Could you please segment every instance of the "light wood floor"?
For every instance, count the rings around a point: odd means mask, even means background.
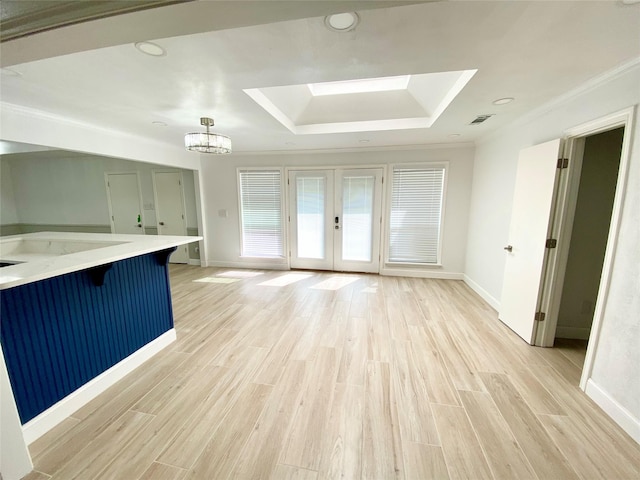
[[[264,478],[287,479],[444,479],[448,478],[639,479],[640,448],[577,388],[584,352],[574,348],[544,349],[528,346],[497,320],[496,313],[461,282],[331,273],[236,271],[173,265],[171,271],[177,341],[29,447],[37,470],[28,479],[241,479]]]

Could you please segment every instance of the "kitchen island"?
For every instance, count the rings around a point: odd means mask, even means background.
[[[194,237],[94,234],[51,232],[41,232],[0,238],[0,262],[5,266],[0,269],[0,341],[8,375],[25,443],[30,443],[170,343],[175,339],[168,270],[168,258],[177,246],[203,239]]]

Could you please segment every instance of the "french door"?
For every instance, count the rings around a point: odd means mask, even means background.
[[[295,170],[289,171],[288,183],[290,208],[289,223],[291,246],[291,268],[367,272],[379,272],[379,261],[382,189],[383,169],[363,169]]]

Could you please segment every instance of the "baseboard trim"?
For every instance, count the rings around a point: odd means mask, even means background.
[[[462,280],[462,273],[437,271],[433,270],[416,270],[392,268],[382,268],[379,275],[388,276],[396,276],[403,277],[422,278],[445,279],[452,280]]]
[[[22,426],[24,440],[27,445],[36,440],[61,422],[70,415],[155,355],[171,343],[176,340],[176,329],[171,329],[88,382]]]
[[[188,262],[189,265],[197,266],[201,266],[201,260],[199,259],[194,259],[190,258]]]
[[[555,337],[558,338],[572,339],[589,340],[591,329],[583,327],[575,327],[557,326],[556,329]]]
[[[209,260],[206,265],[210,267],[227,268],[256,269],[273,270],[289,270],[289,266],[285,263],[278,263],[266,261],[255,261],[249,260],[245,262],[225,262],[213,261]]]
[[[478,284],[465,274],[463,277],[463,281],[475,292],[495,310],[499,312],[501,303],[491,295],[484,289]]]
[[[588,379],[585,393],[603,410],[628,434],[637,442],[640,443],[640,420],[636,418],[626,409],[621,405],[591,379]]]

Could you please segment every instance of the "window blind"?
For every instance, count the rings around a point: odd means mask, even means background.
[[[343,209],[342,230],[342,260],[371,261],[372,257],[372,235],[374,188],[375,176],[345,176],[342,181],[343,185],[342,205]]]
[[[298,257],[303,258],[308,258],[321,259],[325,257],[325,201],[326,177],[301,176],[297,178],[296,186],[297,192],[297,241]]]
[[[389,262],[425,264],[433,264],[438,262],[444,177],[445,167],[430,167],[428,168],[394,168],[393,173],[390,225],[389,236]]]
[[[242,249],[241,255],[251,257],[283,257],[283,240],[281,194],[281,172],[277,170],[242,170],[239,175],[241,210]]]

